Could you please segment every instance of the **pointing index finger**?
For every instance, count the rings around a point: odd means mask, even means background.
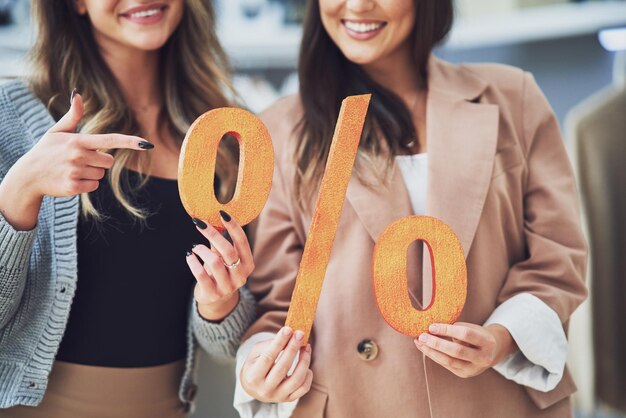
[[[112,134],[79,135],[78,140],[79,144],[85,148],[94,150],[105,149],[118,149],[123,148],[137,150],[148,150],[154,148],[154,144],[140,137],[136,136],[112,133]]]

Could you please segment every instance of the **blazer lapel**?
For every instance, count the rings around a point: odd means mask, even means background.
[[[429,86],[426,121],[428,162],[427,214],[435,217],[449,225],[458,236],[467,258],[480,219],[491,178],[496,149],[499,125],[499,109],[497,105],[483,104],[478,100],[488,85],[484,80],[479,79],[464,67],[448,64],[431,55],[429,63]],[[409,196],[401,174],[394,164],[388,186],[367,187],[353,175],[349,184],[346,197],[373,240],[377,240],[380,234],[387,226],[401,218],[413,214]],[[409,284],[416,305],[429,302],[432,297],[432,280],[419,280],[420,285],[414,281]],[[409,277],[414,276],[411,271],[417,271],[417,276],[433,278],[428,251],[423,251],[422,264],[423,270],[418,267],[418,254],[408,254]],[[376,182],[373,170],[360,170],[366,181]],[[385,164],[384,157],[379,157],[375,164]]]
[[[449,225],[459,237],[467,257],[478,224],[490,182],[497,142],[499,110],[497,105],[476,103],[488,84],[477,78],[465,68],[445,63],[432,55],[429,64],[429,86],[426,121],[428,160],[428,191],[427,214],[436,217]],[[413,214],[409,196],[400,170],[393,164],[389,185],[368,187],[353,174],[348,187],[346,197],[374,241],[388,225],[401,218]],[[364,169],[360,172],[367,183],[376,184],[377,180],[373,169]],[[381,169],[386,163],[384,155],[373,160],[376,167]]]
[[[378,239],[379,235],[393,222],[401,218],[413,214],[412,207],[401,173],[394,164],[390,178],[386,184],[382,184],[372,169],[362,169],[361,173],[364,181],[359,180],[355,174],[351,177],[346,194],[346,198],[355,211],[358,217],[374,241]],[[384,169],[386,162],[383,157],[379,157],[374,160],[373,164]]]
[[[490,183],[497,143],[499,109],[497,105],[473,103],[453,97],[433,89],[429,94],[429,101],[427,119],[428,151],[428,179],[427,210],[428,214],[437,218],[449,225],[460,238],[466,258],[476,231]]]
[[[361,170],[365,183],[353,175],[350,180],[346,194],[347,200],[354,210],[373,241],[377,240],[381,233],[394,222],[402,218],[413,214],[412,205],[402,175],[396,165],[393,163],[391,175],[386,185],[379,185],[380,181],[376,178],[375,170]],[[418,252],[409,250],[407,257],[407,268],[409,296],[414,306],[418,309],[422,309],[422,270],[420,264],[422,252],[421,247],[418,247]],[[382,156],[373,161],[380,169],[384,169],[387,163]],[[375,184],[369,187],[364,184]]]
[[[491,179],[496,149],[499,125],[499,109],[497,105],[483,104],[478,101],[487,84],[462,68],[454,67],[432,57],[429,69],[430,73],[430,85],[427,106],[427,145],[429,155],[427,205],[427,214],[441,220],[453,229],[462,244],[464,255],[467,259],[481,215]],[[422,302],[429,305],[432,301],[433,279],[431,262],[428,251],[424,251],[422,259],[422,277],[431,279],[422,281]]]

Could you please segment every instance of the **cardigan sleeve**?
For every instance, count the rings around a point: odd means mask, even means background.
[[[238,304],[232,312],[225,318],[219,322],[208,321],[201,316],[198,311],[197,304],[194,299],[191,315],[192,327],[195,338],[203,349],[214,357],[221,358],[232,358],[234,357],[243,335],[250,325],[256,318],[256,304],[254,298],[248,289],[244,286],[239,291],[240,295]]]
[[[0,329],[4,328],[13,316],[18,308],[24,290],[30,257],[35,239],[37,227],[27,231],[16,231],[0,211]],[[25,129],[15,111],[11,100],[4,88],[0,88],[0,144],[0,183],[2,181],[11,167],[22,151],[14,145],[18,142],[17,133]]]
[[[13,228],[0,213],[0,329],[4,328],[16,311],[22,296],[24,290],[28,269],[28,265],[36,233],[36,228],[28,231],[18,231]]]

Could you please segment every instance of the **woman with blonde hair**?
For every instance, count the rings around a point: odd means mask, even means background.
[[[585,297],[586,244],[581,231],[574,178],[552,110],[530,73],[498,64],[450,64],[434,57],[431,50],[449,33],[453,16],[453,0],[312,0],[305,20],[299,66],[300,94],[280,100],[261,115],[277,146],[274,186],[256,227],[254,253],[257,268],[247,284],[258,300],[260,317],[249,329],[238,352],[238,387],[234,403],[243,416],[327,418],[432,417],[479,418],[572,416],[570,397],[576,388],[566,368],[568,318]],[[371,277],[373,246],[388,225],[409,215],[432,215],[449,225],[461,240],[467,265],[468,296],[458,324],[433,324],[421,335],[406,336],[389,327],[378,310]],[[283,327],[298,268],[341,103],[346,96],[372,93],[353,175],[349,183],[312,330],[310,346],[303,347],[303,332]],[[426,251],[421,244],[408,247],[409,296],[416,310],[429,306],[436,294]],[[289,372],[298,353],[297,366]]]
[[[233,94],[228,77],[227,62],[215,34],[213,9],[209,0],[160,0],[151,2],[127,0],[34,0],[32,4],[38,35],[32,54],[33,71],[27,79],[2,83],[0,91],[0,397],[0,417],[179,417],[191,409],[196,389],[193,379],[195,350],[198,344],[215,355],[231,355],[254,314],[254,301],[243,286],[253,267],[249,244],[242,228],[226,212],[221,215],[233,244],[204,221],[188,217],[180,201],[176,182],[178,158],[183,136],[192,122],[207,110],[228,105]],[[233,187],[235,148],[220,148],[217,195],[224,200]]]

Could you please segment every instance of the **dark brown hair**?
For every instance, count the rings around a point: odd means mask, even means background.
[[[370,93],[372,96],[359,147],[359,157],[376,156],[382,153],[381,132],[390,152],[389,159],[399,151],[401,141],[418,137],[410,111],[398,96],[373,80],[356,64],[347,59],[330,37],[323,26],[320,15],[319,0],[310,0],[305,18],[299,61],[300,98],[303,106],[304,114],[298,126],[300,137],[295,153],[296,165],[295,190],[297,198],[303,208],[322,177],[342,100],[347,96]],[[411,37],[411,49],[416,70],[425,84],[420,87],[426,88],[428,60],[433,48],[448,34],[453,22],[453,0],[414,0],[415,22]]]

